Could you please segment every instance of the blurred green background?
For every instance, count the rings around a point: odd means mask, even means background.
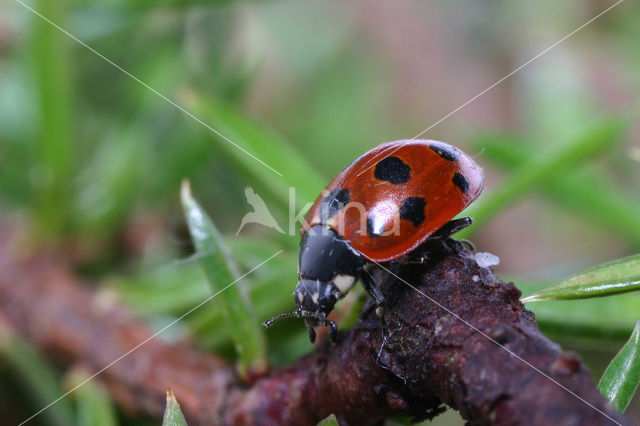
[[[330,179],[361,153],[385,141],[412,138],[612,4],[601,0],[556,2],[454,1],[268,1],[256,2],[188,0],[30,0],[27,4],[117,65],[109,63],[13,0],[0,0],[0,213],[3,219],[22,224],[42,246],[64,247],[79,273],[112,290],[155,328],[160,328],[211,294],[200,266],[190,257],[192,250],[179,201],[180,180],[188,178],[195,194],[223,234],[243,272],[284,248],[285,252],[245,280],[258,320],[293,309],[298,237],[251,224],[235,237],[242,216],[250,210],[243,189],[250,185],[265,201],[284,230],[288,231],[290,187],[295,187],[295,213],[314,200]],[[640,251],[640,130],[638,114],[640,87],[640,5],[625,2],[422,135],[461,147],[486,170],[486,191],[469,213],[478,220],[466,238],[501,258],[498,274],[517,283],[526,295],[597,263]],[[628,336],[640,312],[640,296],[634,293],[604,299],[531,304],[545,333],[586,359],[596,379]],[[33,413],[64,388],[62,381],[69,373],[50,365],[53,386],[40,401],[24,397],[37,391],[26,385],[8,357],[0,358],[0,423],[10,424]],[[231,358],[235,353],[215,299],[166,332],[166,338],[190,337],[199,345]],[[269,358],[279,366],[312,349],[301,322],[285,321],[268,331]],[[85,399],[70,396],[58,411],[48,410],[32,424],[64,424],[69,418],[82,419]],[[282,174],[276,174],[158,95],[160,93]],[[120,413],[102,392],[99,397],[118,424],[145,424]],[[640,402],[636,396],[628,414],[639,422]],[[459,424],[456,415],[447,414],[438,424]]]

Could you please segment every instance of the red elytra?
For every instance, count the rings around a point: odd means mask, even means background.
[[[313,205],[306,217],[302,230],[302,235],[312,226],[323,223],[334,229],[349,242],[351,246],[370,261],[383,262],[397,259],[412,251],[476,199],[483,189],[484,181],[482,169],[468,156],[458,149],[446,143],[429,140],[401,140],[383,144],[363,154],[333,179]]]

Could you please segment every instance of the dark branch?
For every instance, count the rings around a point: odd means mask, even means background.
[[[274,371],[247,387],[239,382],[232,368],[211,355],[199,351],[185,343],[169,345],[155,338],[99,375],[120,405],[129,411],[160,418],[164,407],[166,389],[171,386],[191,424],[312,424],[334,412],[344,424],[373,424],[384,418],[396,416],[431,417],[443,410],[442,402],[458,410],[471,424],[522,425],[574,424],[587,425],[608,424],[612,421],[431,301],[382,270],[375,274],[391,307],[385,315],[387,334],[384,344],[380,322],[371,308],[350,331],[339,336],[338,345],[324,341],[313,353],[285,369]],[[90,290],[59,257],[46,253],[24,257],[14,244],[5,226],[0,229],[0,315],[16,330],[50,356],[69,365],[81,364],[96,372],[150,336],[151,332],[104,292]],[[394,270],[421,291],[621,424],[629,422],[612,410],[600,396],[582,362],[575,354],[567,353],[540,333],[532,314],[519,303],[520,292],[512,283],[504,284],[490,270],[479,267],[469,252],[455,250],[442,254],[430,253],[431,263],[396,266]]]

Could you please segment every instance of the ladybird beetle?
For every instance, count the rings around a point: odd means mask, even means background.
[[[299,251],[298,284],[293,295],[298,307],[294,312],[278,315],[263,323],[268,327],[277,319],[287,317],[301,317],[306,321],[311,342],[315,341],[314,327],[325,325],[330,326],[330,337],[335,343],[337,336],[337,325],[326,317],[359,279],[371,297],[375,300],[378,314],[383,315],[384,299],[370,272],[370,268],[379,263],[395,261],[410,253],[430,238],[446,238],[472,223],[471,218],[452,219],[478,197],[483,188],[484,182],[482,169],[468,156],[453,146],[442,142],[427,140],[405,140],[382,144],[359,157],[332,180],[312,206],[305,219]]]

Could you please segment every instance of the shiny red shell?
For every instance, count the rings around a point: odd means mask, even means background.
[[[484,186],[483,170],[468,156],[455,147],[441,142],[426,140],[406,140],[385,143],[365,153],[335,177],[311,207],[302,230],[303,235],[311,226],[323,223],[334,229],[349,242],[351,246],[369,260],[379,262],[394,260],[412,251],[477,198]]]

